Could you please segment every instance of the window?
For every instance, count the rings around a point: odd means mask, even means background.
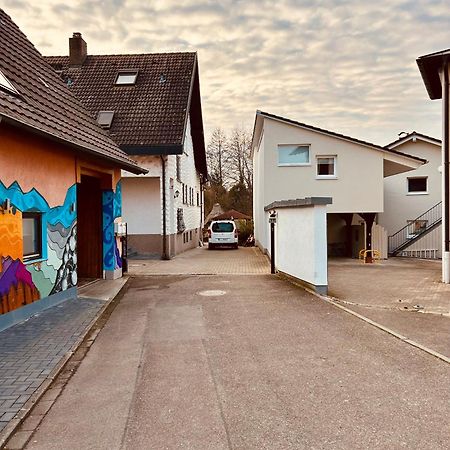
[[[200,206],[200,196],[198,191],[196,195],[197,199],[197,206]]]
[[[411,194],[426,194],[427,192],[427,177],[411,177],[413,178],[408,178],[408,193]]]
[[[97,116],[97,121],[98,123],[102,128],[109,129],[111,126],[114,115],[114,111],[99,111],[98,115]]]
[[[23,252],[24,260],[38,259],[42,257],[42,216],[40,213],[28,212],[24,212],[22,217],[23,221]]]
[[[408,227],[407,230],[407,236],[408,238],[412,238],[418,235],[424,231],[425,231],[428,225],[428,221],[426,220],[420,220],[414,219],[416,220],[407,220]]]
[[[134,85],[136,82],[138,71],[136,70],[130,70],[128,71],[122,71],[118,73],[115,83],[117,85]]]
[[[176,177],[178,181],[181,181],[181,157],[182,156],[178,155],[176,157]]]
[[[183,233],[186,228],[185,226],[183,214],[183,210],[182,208],[178,208],[177,211],[177,232],[179,233]]]
[[[212,226],[212,231],[215,232],[233,232],[235,227],[233,223],[229,222],[214,222]]]
[[[11,82],[7,79],[5,75],[0,71],[0,87],[9,92],[14,94],[19,95],[18,91],[16,89]]]
[[[310,152],[309,145],[278,145],[278,166],[286,166],[309,165],[310,163]]]
[[[336,165],[336,156],[317,156],[317,178],[337,178]]]

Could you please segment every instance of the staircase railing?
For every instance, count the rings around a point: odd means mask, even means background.
[[[389,254],[394,255],[420,236],[442,221],[442,202],[440,202],[413,220],[408,221],[408,224],[388,238],[389,248]]]

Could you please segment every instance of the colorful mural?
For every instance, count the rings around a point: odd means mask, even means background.
[[[9,204],[9,211],[0,210],[0,297],[2,301],[2,309],[0,313],[5,313],[31,302],[55,293],[66,290],[76,285],[77,281],[76,264],[76,185],[71,186],[68,191],[63,205],[51,208],[39,192],[35,189],[24,193],[17,181],[7,187],[0,181],[0,204]],[[42,259],[28,264],[22,262],[23,249],[22,238],[22,212],[33,211],[42,213]]]
[[[2,205],[4,206],[0,206],[0,244],[1,254],[7,255],[14,259],[21,259],[23,254],[22,217],[22,213],[14,207]],[[2,270],[2,264],[0,260],[0,273]]]
[[[33,282],[32,277],[25,266],[20,259],[12,259],[10,256],[5,258],[1,255],[2,272],[0,272],[0,314],[3,314],[40,299],[40,294]]]
[[[114,270],[122,267],[122,262],[117,240],[114,233],[114,222],[122,213],[122,207],[121,182],[119,181],[116,186],[115,192],[111,190],[103,191],[103,266],[104,270]]]

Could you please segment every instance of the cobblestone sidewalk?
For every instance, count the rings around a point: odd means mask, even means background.
[[[104,304],[104,301],[84,298],[77,298],[48,309],[33,317],[27,321],[0,332],[0,432],[5,428],[39,387],[62,359],[72,348],[84,332]]]

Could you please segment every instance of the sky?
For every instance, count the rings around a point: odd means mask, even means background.
[[[213,128],[220,127],[229,133],[235,126],[251,130],[257,109],[383,145],[395,140],[400,132],[416,131],[441,138],[441,100],[430,101],[416,64],[416,57],[450,47],[450,6],[448,0],[262,0],[254,1],[146,0],[42,0],[0,0],[0,5],[13,19],[43,55],[68,55],[68,39],[74,31],[81,32],[88,46],[88,54],[135,53],[198,51],[204,124],[207,140]]]

